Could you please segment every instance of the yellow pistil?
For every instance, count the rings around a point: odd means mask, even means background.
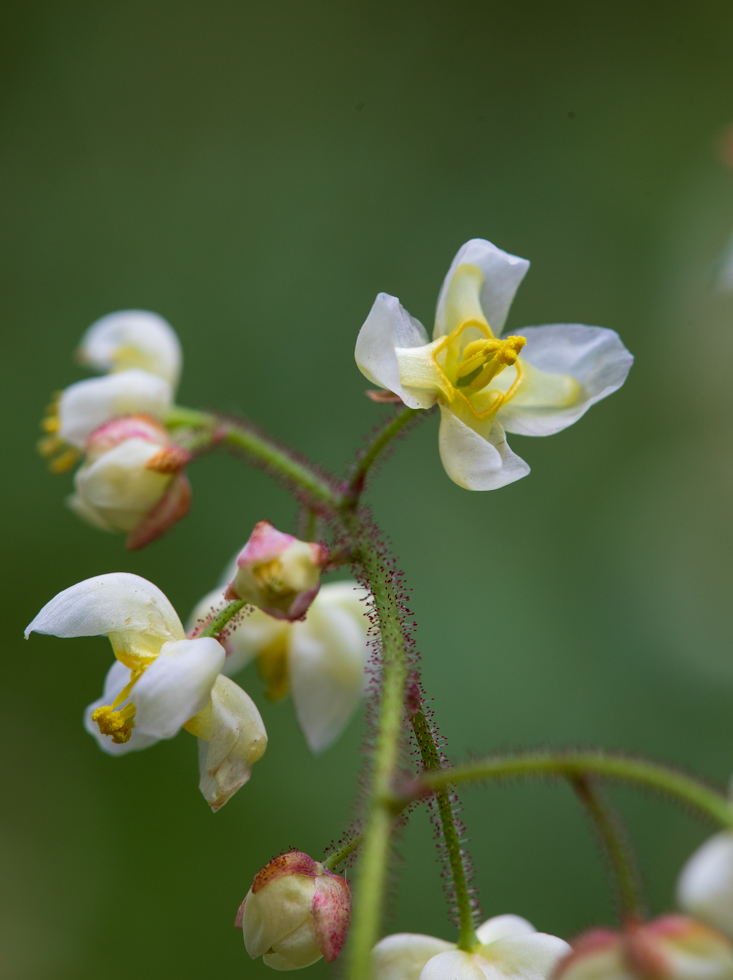
[[[261,651],[257,658],[257,665],[260,676],[266,686],[265,697],[271,701],[278,701],[288,694],[289,686],[289,680],[287,658],[288,654],[287,629],[268,646]]]
[[[267,562],[263,562],[252,567],[252,574],[260,589],[277,595],[285,591],[285,585],[283,579],[283,572],[282,563],[279,558],[275,558]]]
[[[130,704],[121,710],[115,710],[111,705],[101,706],[92,713],[92,721],[98,725],[101,734],[111,737],[114,743],[119,744],[125,743],[131,738],[134,722],[135,706]]]
[[[467,344],[464,349],[462,359],[457,367],[455,386],[461,388],[468,388],[473,392],[480,391],[490,383],[504,368],[515,364],[520,353],[526,343],[526,338],[519,336],[510,336],[503,340],[494,338],[474,340]]]

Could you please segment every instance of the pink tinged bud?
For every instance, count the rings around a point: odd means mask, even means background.
[[[141,439],[164,447],[170,443],[170,437],[164,426],[150,416],[142,414],[136,414],[113,419],[94,430],[86,441],[84,449],[88,460],[95,459],[121,443],[132,438]]]
[[[647,924],[630,923],[620,932],[598,929],[589,931],[572,942],[572,951],[559,963],[554,980],[627,980],[632,977],[642,980],[686,980],[693,976],[703,976],[708,980],[729,980],[733,973],[733,946],[726,937],[688,917],[670,914]]]
[[[345,879],[333,874],[303,852],[290,852],[274,859],[259,872],[235,919],[235,926],[242,929],[246,948],[252,958],[263,956],[265,964],[280,970],[296,969],[309,965],[322,957],[331,963],[338,956],[345,942],[350,918],[350,889]]]
[[[237,573],[225,592],[227,600],[242,599],[260,608],[266,613],[278,619],[293,621],[303,618],[320,588],[320,574],[329,557],[328,550],[320,544],[304,542],[291,535],[280,532],[267,521],[261,521],[256,524],[249,540],[237,558]]]

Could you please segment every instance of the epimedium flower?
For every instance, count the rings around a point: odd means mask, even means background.
[[[687,912],[733,939],[733,831],[723,831],[708,839],[689,859],[682,870],[677,887],[677,895],[680,906]]]
[[[214,637],[186,638],[181,621],[166,596],[151,582],[130,573],[114,573],[90,578],[63,591],[44,606],[25,631],[26,639],[33,631],[63,637],[108,635],[116,660],[107,675],[102,698],[86,708],[85,726],[104,751],[117,756],[174,737],[183,726],[199,739],[200,788],[214,811],[219,808],[249,779],[252,766],[264,753],[268,738],[258,710],[246,693],[220,672],[227,654]]]
[[[160,316],[149,311],[137,310],[125,310],[106,315],[94,322],[83,335],[77,354],[81,362],[97,370],[105,372],[116,372],[138,367],[164,379],[175,389],[179,379],[182,362],[182,352],[178,336],[168,322]]]
[[[95,430],[86,441],[86,458],[74,477],[75,493],[67,499],[71,510],[99,529],[127,533],[127,548],[133,550],[142,547],[162,534],[189,511],[191,493],[184,469],[190,458],[190,453],[173,443],[166,429],[152,418],[145,416],[127,416],[109,422]]]
[[[353,581],[326,584],[320,589],[303,620],[293,622],[273,617],[256,608],[236,618],[219,638],[228,653],[222,671],[230,677],[254,660],[265,684],[267,700],[277,701],[291,693],[298,721],[311,751],[320,752],[332,744],[342,732],[357,706],[363,692],[367,654],[367,631],[369,626],[364,601],[367,592]],[[193,611],[189,621],[189,635],[196,636],[224,605],[223,586],[203,598]],[[224,583],[231,579],[233,572],[229,568],[224,576]]]
[[[487,241],[477,238],[464,244],[455,257],[439,294],[432,342],[421,323],[411,316],[392,295],[379,294],[358,336],[355,354],[358,367],[372,383],[395,394],[411,409],[428,409],[437,403],[441,414],[439,445],[441,459],[449,477],[460,486],[473,490],[497,489],[527,475],[530,467],[508,447],[505,432],[543,437],[560,431],[578,420],[591,406],[623,385],[633,360],[614,330],[577,324],[557,324],[524,328],[519,335],[501,335],[514,296],[530,262],[507,253]]]
[[[476,980],[528,980],[546,980],[551,976],[556,965],[571,949],[561,938],[537,932],[529,922],[515,915],[500,915],[487,920],[477,929],[478,947],[470,953],[457,948],[455,944],[432,936],[405,933],[388,936],[377,943],[372,952],[372,980]]]
[[[242,929],[246,950],[253,959],[262,956],[266,965],[278,970],[291,970],[308,966],[324,957],[328,963],[335,960],[344,945],[349,925],[351,902],[349,884],[345,879],[333,873],[303,852],[291,851],[272,860],[258,873],[237,914],[235,926]]]
[[[555,975],[556,980],[647,980],[652,977],[656,980],[729,980],[733,977],[733,946],[725,936],[690,918],[678,915],[667,915],[648,923],[629,922],[621,932],[593,928],[572,942],[572,950],[560,964]]]
[[[321,570],[329,558],[329,550],[320,544],[302,541],[289,534],[278,531],[269,521],[263,520],[256,524],[249,539],[236,559],[236,572],[226,591],[225,598],[229,600],[241,599],[258,607],[273,617],[292,621],[303,618],[319,589]]]

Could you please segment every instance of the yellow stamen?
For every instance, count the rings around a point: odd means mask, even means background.
[[[259,653],[257,660],[258,671],[266,686],[265,697],[272,702],[282,699],[289,691],[289,680],[287,659],[288,655],[287,630],[283,632],[277,639]]]
[[[485,388],[505,367],[515,364],[520,352],[526,343],[526,338],[519,336],[511,336],[503,340],[492,339],[486,340],[475,340],[466,345],[462,359],[456,370],[456,387],[466,387],[475,392]]]
[[[112,706],[106,705],[100,707],[93,712],[92,719],[98,726],[101,734],[111,737],[113,742],[117,744],[123,744],[131,739],[135,710],[134,705],[130,704],[121,710],[115,710]]]
[[[278,557],[267,562],[261,563],[252,567],[252,573],[258,585],[263,591],[268,590],[273,593],[282,593],[285,589],[285,585],[283,579],[283,573],[282,562]]]
[[[74,447],[70,447],[49,463],[49,470],[56,474],[64,472],[73,467],[79,458],[80,454],[78,450]]]

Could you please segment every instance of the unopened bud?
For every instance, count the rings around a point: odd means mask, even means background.
[[[275,858],[258,873],[238,913],[235,925],[243,931],[245,947],[252,958],[262,956],[266,965],[279,970],[290,970],[305,967],[324,957],[328,963],[335,960],[343,947],[348,929],[351,905],[349,884],[345,879],[334,874],[303,852],[293,851]]]
[[[730,980],[733,975],[733,946],[725,936],[686,916],[667,915],[645,924],[631,923],[619,932],[596,928],[583,934],[571,943],[572,950],[558,965],[554,980],[655,980],[689,980],[690,976],[704,977],[708,980]]]
[[[275,618],[294,621],[304,616],[319,590],[321,569],[328,560],[328,551],[323,545],[301,541],[293,536],[279,531],[268,521],[260,521],[256,525],[248,541],[237,558],[237,571],[226,592],[227,600],[241,599],[256,606]]]

